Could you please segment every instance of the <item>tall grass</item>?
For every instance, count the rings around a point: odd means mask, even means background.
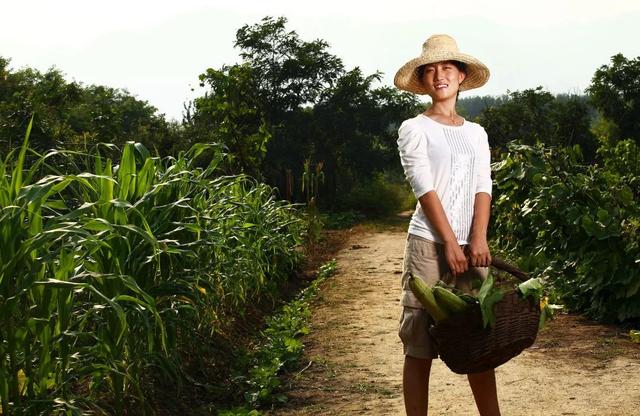
[[[0,158],[0,398],[2,414],[74,414],[89,410],[100,413],[121,414],[134,407],[137,413],[152,413],[144,383],[150,370],[176,383],[181,382],[179,349],[181,340],[193,333],[215,333],[230,315],[241,313],[247,305],[269,295],[288,276],[299,260],[297,247],[303,240],[304,226],[295,208],[274,198],[272,189],[245,176],[220,176],[215,169],[225,155],[217,145],[200,144],[172,159],[153,158],[141,144],[126,143],[117,163],[97,150],[90,153],[51,152],[40,156],[28,148],[28,131],[22,148]],[[210,161],[205,167],[197,164],[205,153]]]

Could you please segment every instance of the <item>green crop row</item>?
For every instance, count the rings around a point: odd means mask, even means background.
[[[298,248],[304,233],[304,221],[292,205],[275,199],[273,189],[246,176],[220,176],[215,169],[225,155],[217,145],[199,144],[175,158],[161,159],[151,156],[144,146],[129,141],[115,163],[99,151],[84,154],[56,151],[41,155],[28,148],[28,131],[22,148],[0,158],[0,409],[2,414],[80,414],[87,410],[96,413],[121,414],[134,407],[137,413],[151,412],[145,386],[153,372],[177,384],[180,380],[180,342],[197,334],[216,334],[231,315],[240,315],[247,305],[269,296],[287,278],[301,257]],[[210,162],[200,167],[203,153]]]
[[[301,291],[297,297],[281,307],[278,311],[266,320],[266,326],[256,341],[257,346],[254,350],[243,351],[236,363],[236,374],[233,378],[233,385],[229,387],[236,391],[235,401],[244,401],[244,405],[233,409],[221,410],[217,412],[218,416],[257,416],[261,414],[259,410],[285,402],[287,398],[282,390],[282,381],[283,375],[294,376],[304,349],[304,345],[301,338],[310,332],[309,319],[311,315],[310,304],[318,293],[321,284],[335,273],[337,265],[335,259],[325,263],[319,268],[317,276],[311,284]],[[238,395],[242,395],[242,400],[239,400]]]

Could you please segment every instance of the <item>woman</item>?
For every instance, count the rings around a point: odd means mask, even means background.
[[[486,238],[489,219],[491,196],[490,153],[486,131],[479,125],[466,120],[456,113],[455,103],[459,92],[483,86],[489,78],[489,71],[485,65],[471,56],[459,52],[455,40],[447,35],[433,35],[425,42],[421,56],[408,62],[397,72],[394,82],[398,88],[418,94],[428,94],[433,103],[425,112],[403,122],[399,130],[398,146],[401,162],[406,176],[418,201],[409,225],[404,257],[402,284],[402,298],[403,312],[400,322],[399,335],[403,342],[405,358],[403,374],[403,385],[406,413],[410,416],[427,414],[429,377],[432,360],[439,355],[427,328],[432,321],[408,287],[408,276],[410,272],[432,285],[440,279],[467,292],[472,292],[471,280],[475,275],[485,279],[491,257]],[[497,396],[494,370],[467,375],[480,415],[500,415]]]

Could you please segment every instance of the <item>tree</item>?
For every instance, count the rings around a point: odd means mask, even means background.
[[[261,180],[262,162],[266,153],[266,146],[270,136],[269,129],[265,121],[264,108],[260,105],[257,82],[254,70],[250,65],[240,65],[224,66],[221,70],[209,69],[199,77],[202,86],[208,85],[211,90],[193,101],[193,113],[190,108],[185,115],[186,136],[193,142],[217,142],[225,145],[229,156],[225,159],[223,168],[228,174],[245,173]]]
[[[487,95],[483,96],[461,97],[457,100],[456,106],[460,114],[464,115],[465,118],[474,119],[489,107],[493,107],[503,103],[508,97],[506,96],[492,96]]]
[[[518,140],[525,144],[544,143],[548,145],[567,146],[579,145],[587,162],[593,160],[597,146],[596,140],[590,130],[591,120],[591,111],[584,98],[579,96],[554,96],[540,87],[533,89],[511,92],[498,104],[484,110],[478,118],[479,122],[486,129],[491,145],[498,149],[505,149],[507,143],[513,140]]]
[[[59,145],[72,135],[73,131],[66,120],[69,108],[78,105],[81,100],[82,91],[80,85],[76,83],[67,83],[59,71],[53,68],[43,74],[38,71],[28,68],[13,72],[9,67],[10,60],[1,58],[0,63],[0,140],[2,144],[1,149],[6,151],[21,144],[28,123],[32,115],[35,115],[31,138],[32,146],[37,149],[51,148]]]
[[[256,89],[256,100],[264,115],[271,137],[267,145],[267,152],[261,170],[269,182],[283,191],[282,196],[287,194],[284,190],[290,187],[291,182],[301,178],[304,164],[314,149],[312,143],[319,135],[314,129],[313,115],[311,109],[318,100],[322,92],[333,85],[344,72],[342,61],[328,52],[328,43],[322,40],[302,41],[296,32],[286,30],[287,19],[283,17],[278,18],[266,17],[256,24],[244,26],[237,31],[235,46],[240,48],[240,55],[246,64],[252,68]],[[294,199],[301,200],[300,187],[294,183]]]
[[[80,148],[98,142],[122,144],[129,140],[135,140],[166,155],[177,140],[178,131],[176,127],[166,122],[162,114],[157,114],[157,109],[146,102],[137,99],[126,91],[97,85],[85,86],[77,82],[67,82],[62,72],[54,67],[43,73],[27,67],[13,72],[9,67],[10,60],[0,57],[0,152],[5,152],[21,143],[29,120],[34,116],[34,123],[30,138],[31,147],[41,150],[52,148]]]
[[[237,31],[235,46],[239,48],[243,63],[216,70],[210,69],[201,76],[201,82],[211,90],[195,101],[185,120],[191,141],[205,138],[224,143],[246,172],[260,172],[267,182],[281,189],[281,196],[303,202],[301,186],[304,165],[322,163],[325,179],[319,204],[331,206],[339,195],[349,194],[352,187],[373,177],[375,172],[399,167],[396,144],[398,124],[404,119],[415,114],[418,100],[412,95],[389,88],[375,88],[374,83],[379,81],[381,74],[366,75],[358,68],[345,72],[341,60],[328,52],[328,45],[324,40],[304,41],[295,32],[286,29],[286,19],[266,17],[256,24],[244,26]],[[266,154],[261,157],[259,153],[266,142]]]
[[[396,142],[399,123],[417,112],[418,102],[415,95],[387,87],[374,88],[373,84],[381,79],[381,74],[377,73],[365,76],[358,66],[338,79],[335,86],[324,91],[319,103],[314,107],[320,138],[314,145],[316,159],[324,161],[328,184],[332,185],[331,192],[335,192],[334,198],[347,193],[353,186],[367,182],[378,172],[399,167]]]
[[[508,97],[502,104],[487,108],[479,117],[480,123],[487,131],[490,141],[493,146],[503,147],[510,141],[518,139],[527,144],[532,144],[546,140],[552,135],[553,129],[550,116],[550,105],[554,98],[552,94],[542,89],[542,87],[522,91],[508,92]]]
[[[616,130],[617,139],[623,139],[630,138],[637,142],[640,142],[640,57],[629,60],[621,54],[616,54],[611,59],[611,65],[604,65],[597,69],[587,90],[594,105],[601,112],[605,118],[614,123]]]
[[[552,145],[569,146],[580,145],[585,160],[591,162],[595,159],[596,152],[598,145],[597,141],[591,131],[592,115],[592,107],[589,106],[585,96],[570,95],[572,96],[556,96],[551,106],[551,112],[550,117],[552,121],[554,130],[547,143]]]
[[[265,17],[259,24],[245,25],[237,31],[234,46],[240,48],[240,57],[255,70],[258,93],[267,112],[269,122],[277,125],[284,112],[298,110],[302,105],[315,103],[321,92],[333,83],[343,72],[342,60],[327,51],[328,43],[320,39],[309,42],[302,41],[296,32],[286,30],[287,19],[283,16],[276,19]]]

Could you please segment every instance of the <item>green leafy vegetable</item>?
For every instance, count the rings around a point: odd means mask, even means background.
[[[519,292],[525,297],[530,297],[537,303],[539,303],[541,298],[543,294],[543,286],[539,279],[540,278],[532,278],[520,284],[519,283],[518,288]]]
[[[502,291],[498,288],[494,286],[494,277],[490,272],[481,287],[478,296],[483,319],[483,324],[486,328],[489,325],[493,326],[495,323],[494,305],[502,299],[503,295]]]

